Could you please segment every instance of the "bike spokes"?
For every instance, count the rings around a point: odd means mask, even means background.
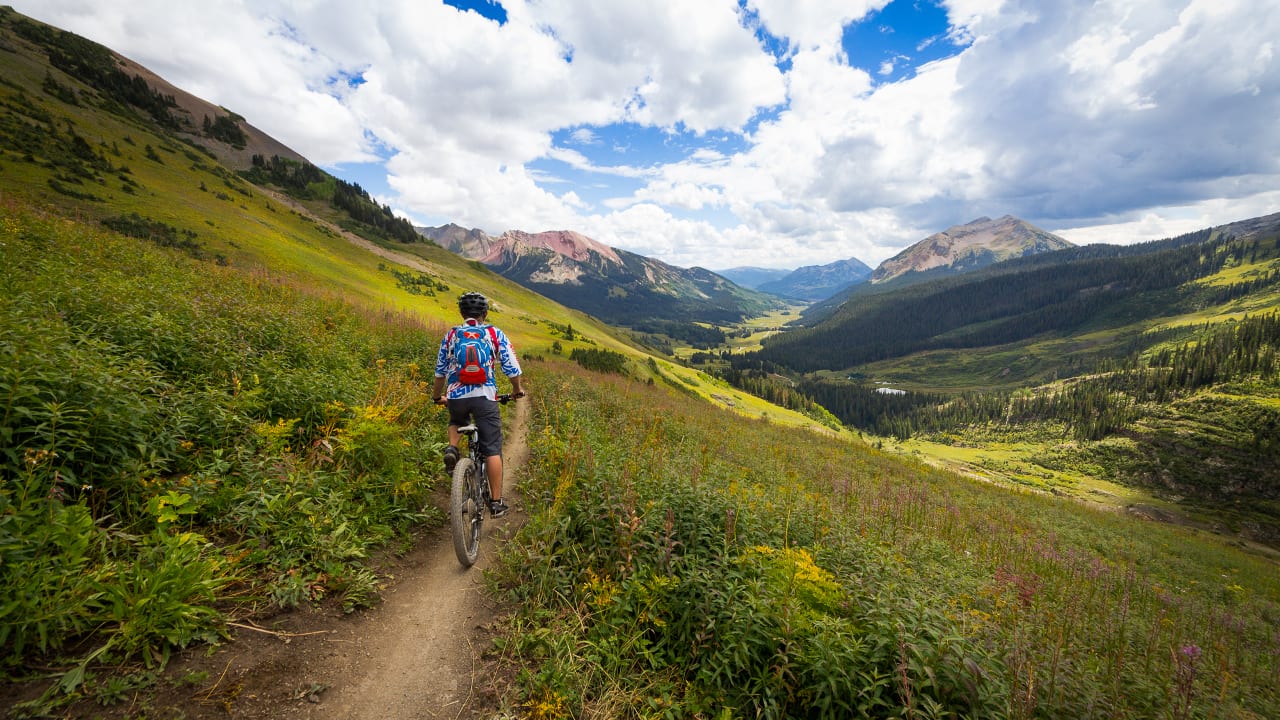
[[[450,518],[455,552],[461,564],[466,568],[474,564],[478,556],[484,509],[480,500],[478,469],[475,462],[469,458],[463,458],[458,462],[454,472],[450,501]]]

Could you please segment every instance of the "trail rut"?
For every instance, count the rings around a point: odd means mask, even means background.
[[[212,652],[187,652],[172,664],[168,676],[175,679],[148,697],[140,694],[131,708],[93,709],[93,717],[115,717],[115,711],[137,712],[143,703],[153,711],[180,713],[185,718],[305,718],[311,720],[426,720],[495,717],[502,681],[485,675],[482,654],[489,644],[498,609],[483,591],[483,572],[524,519],[515,481],[528,456],[529,402],[515,402],[513,420],[504,448],[506,496],[513,509],[505,518],[485,522],[480,558],[471,569],[463,569],[455,556],[447,523],[424,536],[411,551],[384,570],[392,575],[379,606],[346,617],[334,610],[300,610],[283,614],[255,626],[239,624],[233,640]],[[443,480],[435,500],[444,510],[448,492]],[[195,678],[186,685],[180,679]]]

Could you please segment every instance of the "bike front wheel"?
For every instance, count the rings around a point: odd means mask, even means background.
[[[454,548],[459,562],[465,567],[471,567],[476,561],[478,556],[484,510],[481,506],[480,499],[479,481],[476,464],[471,458],[460,458],[456,464],[453,475],[449,509]]]

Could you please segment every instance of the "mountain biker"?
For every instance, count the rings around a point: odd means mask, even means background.
[[[489,300],[478,292],[467,292],[458,298],[458,309],[465,323],[449,330],[442,339],[438,353],[432,395],[435,402],[446,404],[449,412],[448,445],[444,452],[444,468],[451,475],[459,457],[460,427],[474,422],[479,432],[479,443],[491,488],[490,514],[496,518],[506,514],[509,508],[503,500],[502,431],[497,392],[496,364],[511,381],[513,398],[525,397],[522,373],[516,354],[508,338],[503,331],[487,323]],[[467,331],[473,336],[479,332],[492,346],[483,384],[467,384],[460,379],[461,365],[454,352]]]

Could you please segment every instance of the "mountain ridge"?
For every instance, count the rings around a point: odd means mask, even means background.
[[[1005,215],[995,220],[984,216],[964,224],[951,227],[922,239],[880,264],[870,276],[870,283],[877,284],[926,274],[933,277],[981,268],[1004,260],[1074,247],[1070,242],[1011,215]]]
[[[873,269],[855,257],[820,265],[811,265],[798,268],[783,278],[762,284],[758,289],[764,292],[769,292],[779,296],[807,302],[815,302],[829,298],[852,286],[867,280],[873,273]]]
[[[714,271],[744,287],[757,290],[761,284],[782,279],[794,271],[793,269],[779,269],[750,266],[739,266]]]
[[[467,229],[452,223],[441,226],[416,228],[421,235],[468,259],[482,263],[499,274],[559,302],[615,324],[628,325],[655,319],[680,322],[734,323],[782,304],[771,296],[740,286],[727,278],[704,268],[680,268],[659,260],[611,247],[570,229],[532,233],[513,229],[494,237],[478,229]]]

